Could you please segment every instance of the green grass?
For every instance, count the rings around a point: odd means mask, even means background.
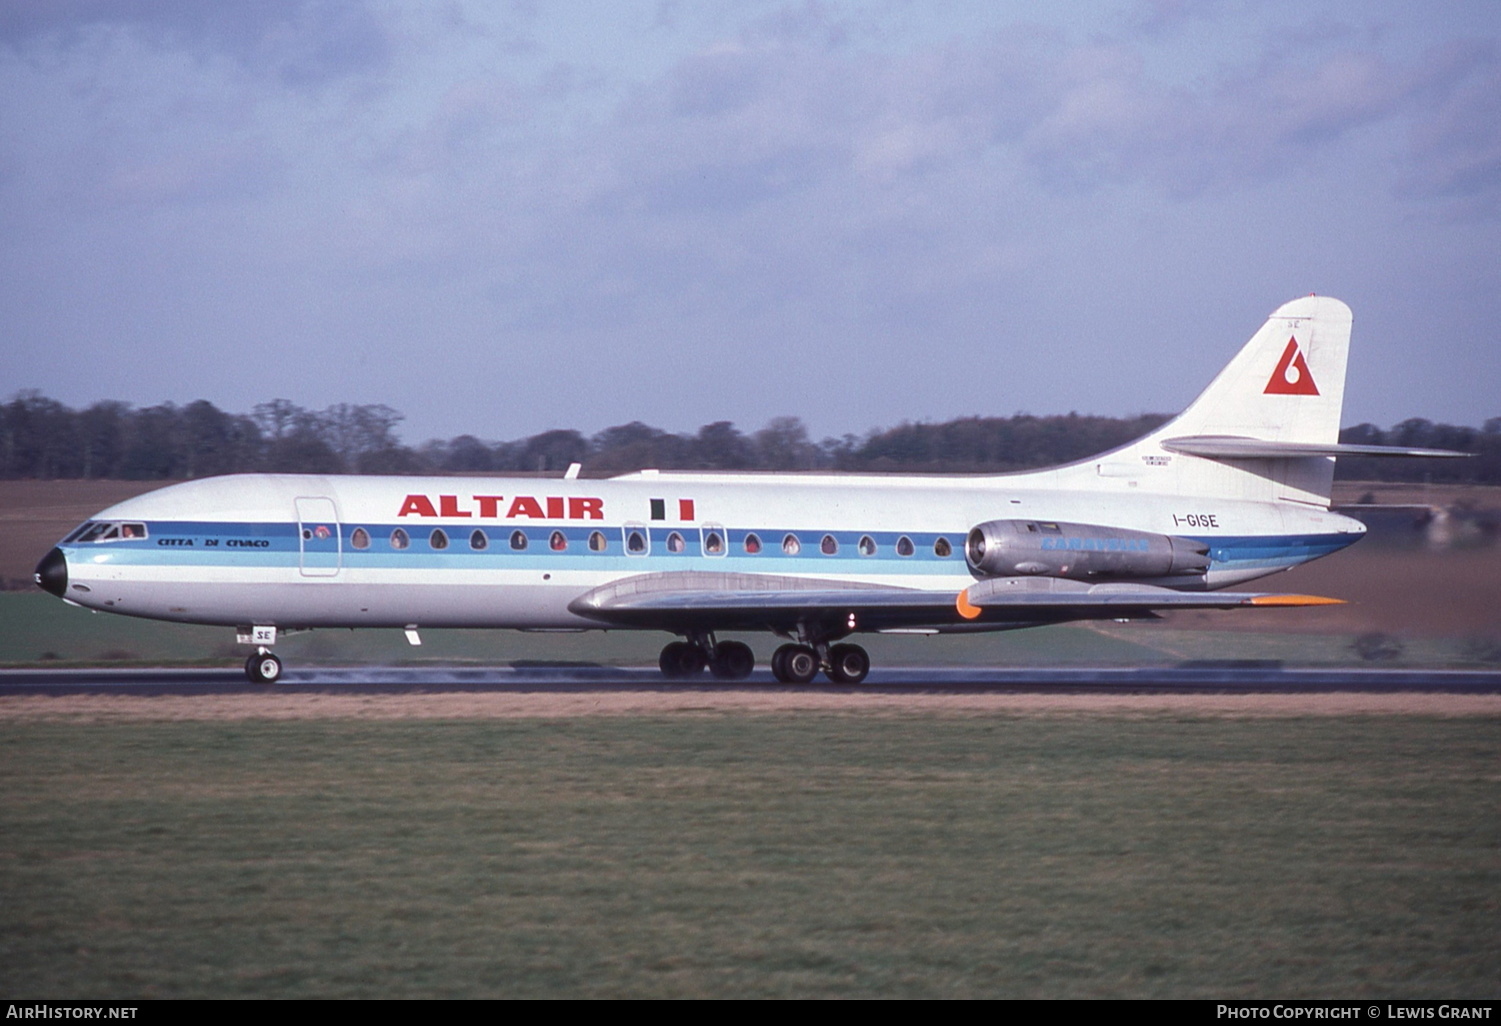
[[[1162,624],[1069,625],[980,635],[922,636],[859,636],[877,667],[967,665],[1166,665],[1194,659],[1278,659],[1293,665],[1347,665],[1361,662],[1351,649],[1352,636],[1173,629]],[[157,622],[70,607],[44,594],[0,593],[0,665],[93,664],[237,664],[250,650],[234,644],[232,629]],[[477,630],[422,630],[423,646],[410,647],[398,630],[319,630],[283,638],[276,650],[292,668],[300,665],[445,663],[494,665],[522,662],[578,662],[625,666],[655,666],[666,633],[621,631],[551,634]],[[1484,666],[1462,638],[1407,638],[1401,656],[1378,666]],[[763,634],[745,636],[763,665],[780,640]]]
[[[1496,718],[1351,718],[1247,720],[797,715],[463,722],[5,724],[0,753],[0,991],[13,997],[978,996],[1497,997],[1501,990],[1501,791]]]

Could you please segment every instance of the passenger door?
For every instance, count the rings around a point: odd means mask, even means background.
[[[330,497],[297,497],[295,501],[298,521],[301,575],[309,577],[331,577],[337,575],[341,566],[342,552],[341,535],[336,506]]]

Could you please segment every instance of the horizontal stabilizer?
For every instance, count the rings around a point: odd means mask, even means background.
[[[1168,451],[1211,459],[1282,459],[1304,457],[1350,456],[1445,458],[1468,457],[1474,454],[1451,450],[1334,443],[1294,442],[1273,441],[1246,437],[1199,435],[1162,439],[1161,446]]]

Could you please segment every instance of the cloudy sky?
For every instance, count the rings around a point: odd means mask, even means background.
[[[406,412],[406,442],[467,432],[498,440],[565,426],[591,431],[636,419],[679,432],[725,418],[750,431],[777,415],[800,415],[817,436],[972,414],[1172,411],[1184,406],[1280,302],[1314,291],[1346,300],[1356,315],[1345,423],[1416,417],[1473,425],[1501,414],[1501,4],[1491,0],[1124,0],[1114,3],[616,0],[494,3],[325,0],[0,0],[0,392],[32,387],[76,407],[106,397],[143,404],[204,398],[237,413],[276,396],[316,409],[336,402],[385,403]]]

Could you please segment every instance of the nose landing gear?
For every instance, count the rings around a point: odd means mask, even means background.
[[[246,676],[253,683],[274,683],[281,677],[283,670],[282,662],[277,656],[263,649],[248,658],[245,665]]]

